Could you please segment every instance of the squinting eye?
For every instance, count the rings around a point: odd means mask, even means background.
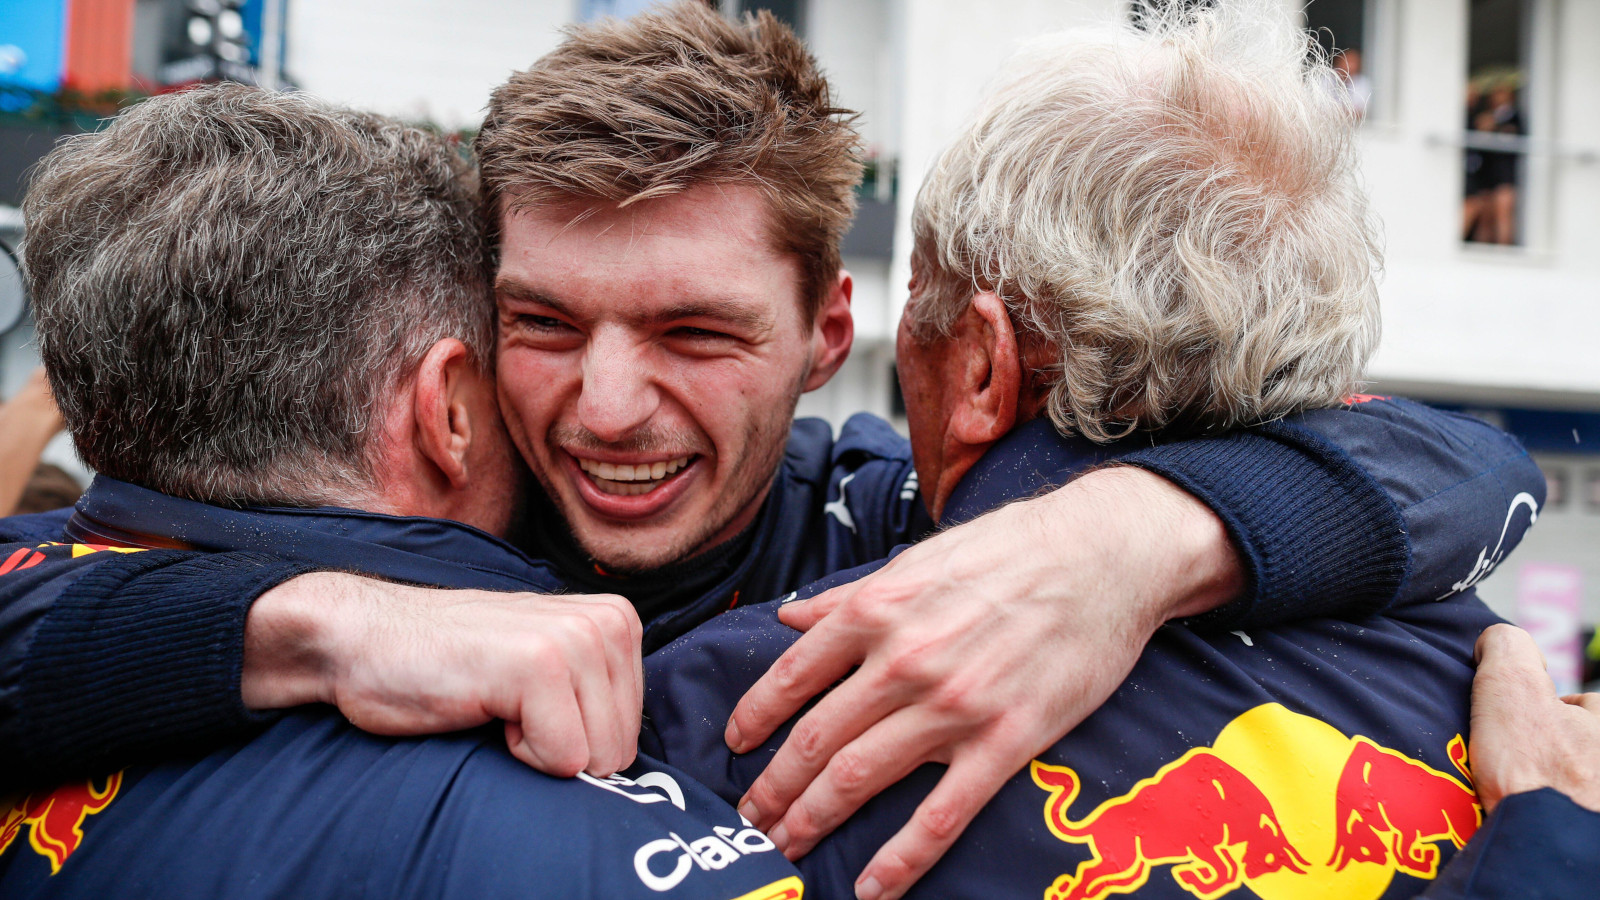
[[[674,330],[681,336],[699,339],[706,339],[727,338],[729,336],[720,332],[699,328],[691,327],[681,327]]]
[[[541,330],[556,330],[568,327],[565,323],[558,319],[552,317],[527,314],[517,316],[519,323],[529,327]]]

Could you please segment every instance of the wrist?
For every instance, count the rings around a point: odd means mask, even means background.
[[[348,609],[353,599],[349,583],[355,576],[336,573],[311,573],[295,577],[263,593],[252,606],[247,618],[241,688],[243,702],[251,709],[280,709],[333,700],[332,680],[339,646],[346,641]]]
[[[1245,569],[1221,519],[1201,501],[1161,475],[1133,467],[1115,466],[1091,472],[1078,481],[1102,492],[1109,524],[1119,527],[1132,552],[1129,574],[1144,573],[1148,596],[1159,622],[1199,615],[1214,610],[1239,597],[1245,588]]]

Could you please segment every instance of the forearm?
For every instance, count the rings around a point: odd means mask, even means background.
[[[1408,570],[1409,548],[1398,509],[1374,480],[1330,446],[1311,447],[1247,430],[1218,437],[1163,444],[1124,456],[1118,461],[1164,476],[1205,506],[1221,522],[1241,570],[1240,591],[1227,602],[1193,619],[1194,626],[1223,628],[1256,627],[1311,617],[1331,615],[1358,617],[1391,603]]]
[[[0,725],[0,752],[8,784],[70,777],[100,766],[114,766],[222,741],[249,731],[265,719],[242,703],[240,687],[246,617],[252,601],[270,587],[305,571],[306,567],[251,554],[200,555],[164,551],[109,557],[56,598],[36,626],[16,671],[14,715]]]
[[[1473,586],[1516,546],[1544,498],[1543,476],[1512,437],[1480,422],[1404,401],[1377,398],[1350,408],[1319,410],[1223,436],[1159,444],[1124,456],[1118,462],[1161,474],[1200,500],[1223,522],[1245,572],[1244,589],[1233,601],[1196,619],[1195,625],[1233,628],[1262,626],[1311,617],[1359,618],[1398,603],[1433,601]]]
[[[1135,593],[1151,605],[1152,627],[1170,619],[1202,615],[1236,600],[1247,588],[1248,569],[1223,520],[1196,497],[1162,476],[1127,465],[1096,470],[1034,501],[1014,506],[1014,511],[1028,510],[1027,517],[1042,534],[1064,523],[1074,523],[1085,539],[1061,554],[1064,564],[1079,571],[1092,565],[1108,578],[1136,579],[1146,587]]]

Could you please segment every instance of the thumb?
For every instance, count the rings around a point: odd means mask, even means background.
[[[1495,624],[1486,629],[1476,642],[1474,654],[1479,664],[1473,687],[1473,701],[1475,708],[1481,704],[1488,715],[1515,714],[1515,707],[1557,696],[1554,685],[1546,671],[1544,658],[1530,635],[1525,630],[1506,624]]]

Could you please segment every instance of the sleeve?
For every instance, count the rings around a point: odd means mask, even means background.
[[[1420,896],[1426,900],[1560,900],[1593,897],[1600,877],[1600,814],[1579,806],[1565,795],[1548,788],[1506,797],[1465,846],[1443,868],[1438,878]]]
[[[119,553],[81,545],[51,545],[37,564],[0,577],[0,774],[0,791],[81,773],[105,765],[121,765],[178,748],[188,750],[236,736],[271,718],[246,709],[240,695],[245,620],[251,603],[268,589],[310,568],[250,553],[206,554],[160,550]]]
[[[1398,399],[1359,397],[1348,407],[1315,411],[1222,436],[1161,444],[1123,457],[1120,462],[1159,473],[1199,498],[1223,520],[1246,567],[1248,588],[1239,599],[1192,622],[1203,627],[1257,627],[1316,616],[1361,617],[1397,604],[1442,599],[1470,588],[1488,574],[1515,547],[1543,504],[1545,484],[1541,471],[1514,438],[1478,420]]]

